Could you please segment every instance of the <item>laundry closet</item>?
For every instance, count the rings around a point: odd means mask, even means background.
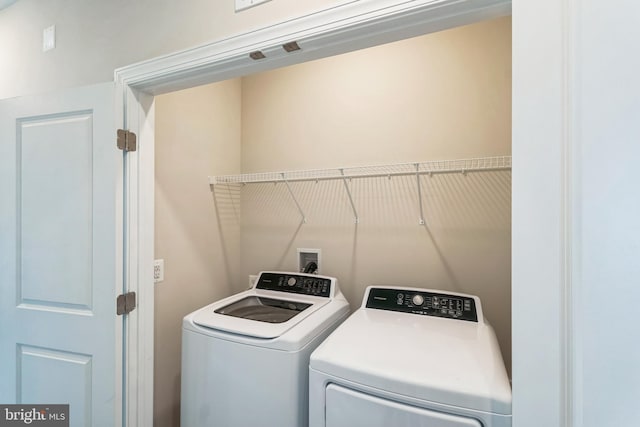
[[[186,314],[208,303],[249,287],[249,276],[263,270],[298,270],[298,248],[312,248],[321,250],[320,274],[335,276],[353,309],[359,305],[367,285],[402,285],[454,291],[480,296],[486,317],[495,330],[509,373],[511,354],[511,17],[504,17],[358,51],[158,96],[155,101],[155,258],[164,260],[164,279],[155,286],[155,331],[154,426],[176,426],[179,422],[181,320]],[[243,183],[231,177],[298,171],[303,179]],[[313,179],[326,171],[368,170],[373,165],[379,173],[348,179]],[[417,164],[437,164],[464,166],[441,173],[403,173]],[[461,159],[484,159],[469,163],[449,162]]]

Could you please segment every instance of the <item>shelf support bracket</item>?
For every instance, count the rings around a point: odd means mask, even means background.
[[[281,175],[282,179],[286,186],[288,191],[292,198],[302,218],[303,223],[306,223],[307,221],[306,217],[296,197],[291,188],[289,183],[286,178],[284,173],[281,173]]]
[[[419,225],[424,225],[425,223],[422,196],[421,185],[419,167],[419,163],[415,163],[416,175],[417,188],[418,192],[419,206],[420,213],[419,220]]]
[[[359,223],[359,219],[358,215],[352,196],[351,192],[344,173],[344,169],[340,169],[340,171],[342,178],[343,183],[346,191],[353,211],[354,217],[354,221],[356,224]]]

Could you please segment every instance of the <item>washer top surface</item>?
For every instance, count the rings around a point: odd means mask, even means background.
[[[332,334],[311,356],[310,366],[314,370],[355,383],[411,398],[482,411],[507,415],[511,415],[511,388],[493,329],[483,321],[479,298],[473,296],[414,288],[402,288],[385,286],[385,291],[392,290],[393,300],[374,300],[375,296],[386,295],[375,291],[382,288],[369,287],[365,295],[363,306],[338,327]],[[461,301],[462,313],[456,310],[457,300]],[[446,301],[446,313],[442,312],[442,302]],[[380,302],[385,308],[371,308]],[[470,305],[468,310],[464,310],[466,300]],[[470,312],[475,312],[477,316],[475,322]],[[433,295],[438,295],[435,308]],[[396,297],[399,293],[403,295],[402,301]],[[397,304],[399,312],[391,308]]]
[[[311,306],[313,304],[294,301],[290,301],[265,297],[261,296],[252,295],[243,298],[228,305],[215,310],[215,313],[257,321],[272,323],[282,323],[291,319]]]
[[[261,272],[253,288],[213,303],[185,317],[185,326],[202,333],[214,334],[220,332],[261,339],[274,339],[282,336],[304,320],[311,317],[310,324],[305,330],[314,328],[321,324],[336,311],[348,310],[348,304],[338,289],[336,279],[331,277],[297,273],[275,272]],[[327,314],[319,316],[311,316],[320,311]]]

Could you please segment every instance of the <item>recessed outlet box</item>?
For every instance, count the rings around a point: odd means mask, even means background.
[[[235,11],[238,12],[258,5],[266,2],[271,0],[235,0]]]
[[[159,259],[154,261],[154,283],[158,283],[163,281],[164,279],[164,261],[163,259]]]
[[[308,265],[312,262],[316,264],[317,268],[315,271],[316,275],[320,273],[321,263],[321,249],[297,248],[298,258],[298,271],[303,272]]]

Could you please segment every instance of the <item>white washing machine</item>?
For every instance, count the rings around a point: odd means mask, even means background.
[[[511,388],[494,331],[484,320],[479,297],[427,289],[376,286],[367,288],[361,308],[337,328],[310,357],[310,427],[511,427]]]
[[[186,316],[183,321],[181,397],[181,427],[245,427],[250,426],[273,427],[299,427],[308,425],[308,370],[310,353],[349,315],[349,307],[339,288],[336,278],[298,273],[272,272],[261,272],[255,284],[251,289],[211,304]]]

